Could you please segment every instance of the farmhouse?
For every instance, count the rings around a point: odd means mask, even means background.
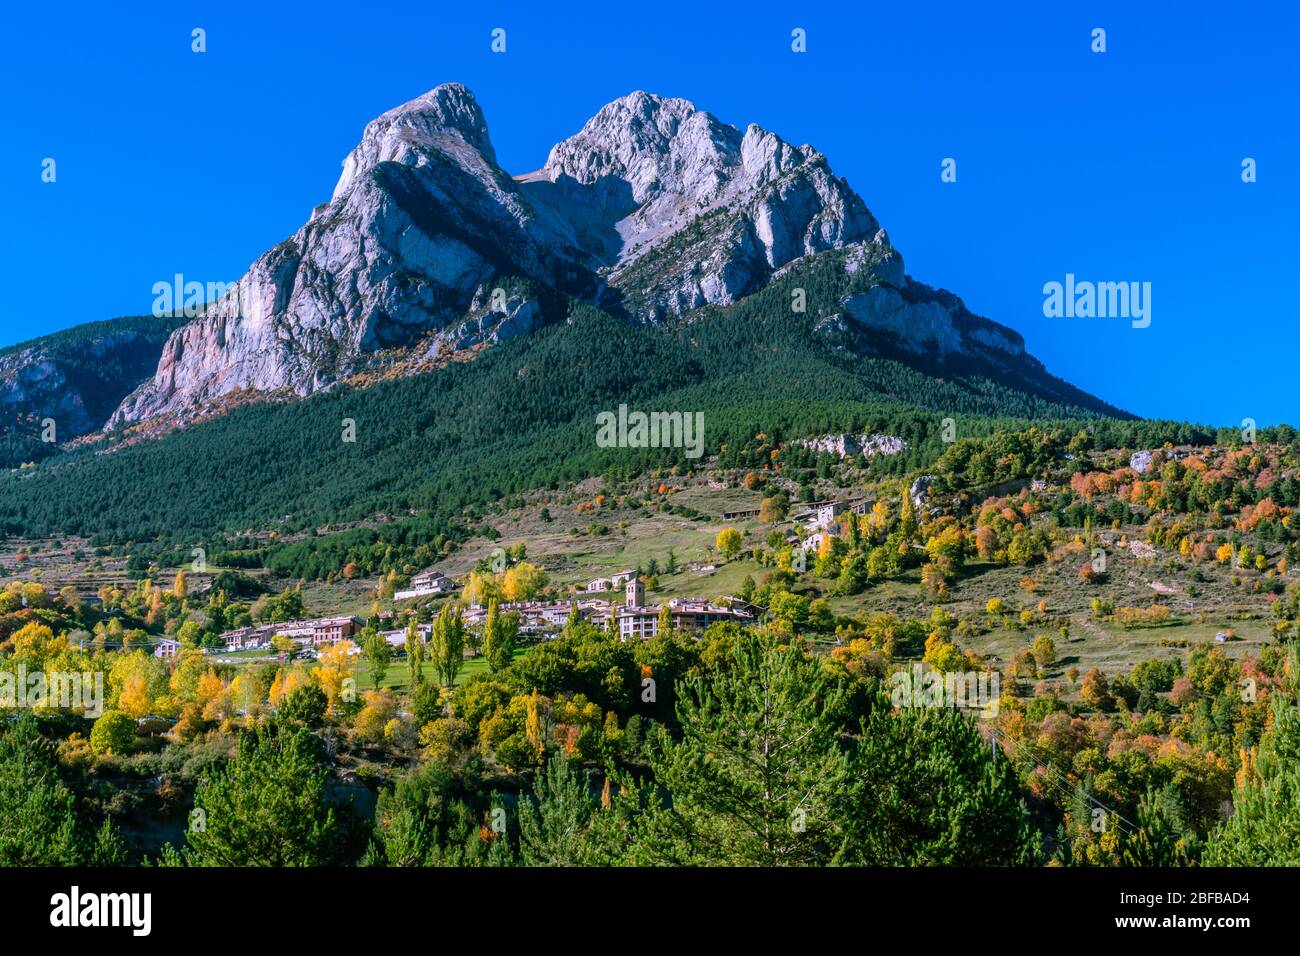
[[[602,577],[593,579],[587,583],[586,592],[591,593],[604,592],[621,587],[629,580],[637,575],[635,570],[629,569],[616,573],[609,577]]]
[[[454,584],[450,579],[440,572],[429,569],[411,577],[411,588],[395,592],[394,598],[398,600],[449,593],[454,590]]]
[[[827,533],[820,531],[804,539],[800,543],[800,548],[805,552],[816,554],[818,552],[824,540],[828,537]]]
[[[822,501],[809,503],[809,509],[793,516],[796,521],[806,525],[812,530],[828,531],[833,529],[839,516],[847,511],[857,515],[865,514],[874,502],[866,499],[856,499],[843,501]]]

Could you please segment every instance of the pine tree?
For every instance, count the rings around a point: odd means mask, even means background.
[[[1252,774],[1245,774],[1234,793],[1232,814],[1210,837],[1203,858],[1204,864],[1212,866],[1300,866],[1300,710],[1296,698],[1296,661],[1294,655],[1289,662],[1287,683],[1273,693],[1273,724],[1261,739]]]
[[[587,831],[596,808],[585,774],[575,768],[567,757],[558,752],[553,755],[544,772],[538,774],[531,799],[521,799],[519,803],[519,838],[520,861],[527,866],[578,866],[591,864],[596,850],[590,844]]]
[[[195,808],[202,811],[203,826],[189,829],[184,857],[190,864],[204,866],[315,866],[352,864],[359,855],[364,833],[348,807],[332,805],[327,793],[328,769],[321,761],[320,742],[307,730],[288,731],[260,728],[255,735],[242,736],[236,755],[223,769],[199,784],[195,794]]]
[[[839,862],[880,866],[987,865],[1032,865],[1039,861],[1038,837],[1021,799],[1015,775],[1009,760],[996,761],[970,718],[955,709],[943,707],[904,707],[896,713],[883,698],[872,710],[850,759],[850,780],[842,810],[848,833],[839,857]]]
[[[771,633],[747,631],[737,636],[731,659],[707,678],[691,677],[681,683],[677,712],[683,729],[680,743],[663,736],[653,762],[657,780],[672,793],[667,829],[686,858],[724,865],[809,865],[829,862],[838,846],[843,819],[834,806],[846,783],[846,765],[838,744],[839,731],[826,712],[839,707],[840,692],[829,684],[819,663],[795,645],[782,645]]]

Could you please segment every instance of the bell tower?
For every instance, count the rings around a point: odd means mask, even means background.
[[[644,606],[645,591],[643,582],[637,577],[631,577],[626,584],[626,607],[639,607]]]

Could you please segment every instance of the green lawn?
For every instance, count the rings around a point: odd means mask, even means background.
[[[410,672],[406,659],[391,662],[379,686],[406,693],[410,690]],[[488,668],[486,658],[480,655],[472,658],[467,658],[455,681],[455,686],[459,686],[472,676],[487,672]],[[369,690],[374,688],[368,665],[363,661],[357,664],[354,674],[358,690]],[[435,679],[432,667],[426,660],[423,667],[423,676],[426,681]],[[531,644],[521,648],[515,648],[514,658],[520,657]]]

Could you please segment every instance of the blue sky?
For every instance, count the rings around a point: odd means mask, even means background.
[[[918,280],[957,291],[974,311],[1017,328],[1051,371],[1135,413],[1216,423],[1300,421],[1296,371],[1300,132],[1296,104],[1300,71],[1293,49],[1300,17],[1287,3],[1083,3],[965,4],[400,4],[174,3],[131,5],[7,5],[0,17],[0,82],[6,92],[0,170],[0,259],[7,305],[0,313],[0,345],[98,318],[149,312],[152,284],[180,272],[191,279],[233,281],[263,251],[292,233],[328,195],[366,120],[444,81],[461,81],[478,95],[503,167],[516,174],[540,167],[551,144],[574,131],[604,103],[637,88],[686,98],[735,126],[755,122],[795,143],[813,143],[866,200]],[[1152,323],[1139,331],[1123,320],[1044,318],[1042,285],[1069,272],[1082,279],[1152,283]],[[1258,161],[1258,182],[1241,183],[1242,158]],[[190,52],[192,28],[207,30],[207,53]],[[507,30],[507,53],[489,51],[494,27]],[[957,183],[940,182],[940,163],[957,159]],[[807,53],[789,49],[794,27],[807,30]],[[44,157],[57,160],[57,182],[40,182]],[[1107,53],[1092,54],[1090,33],[1107,30]]]

